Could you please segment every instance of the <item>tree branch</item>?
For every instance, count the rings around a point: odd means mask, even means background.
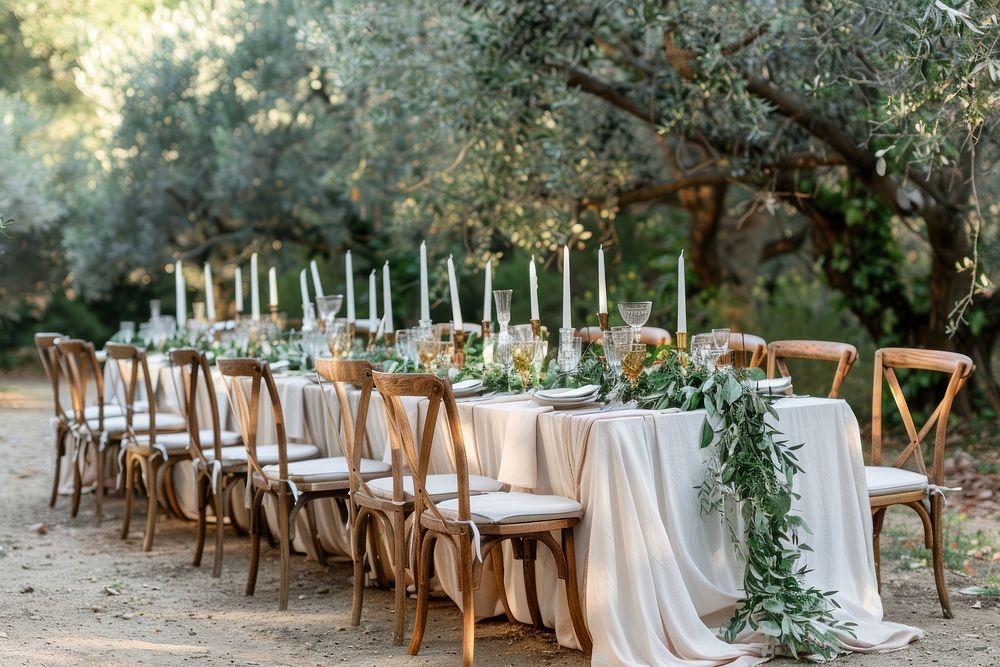
[[[591,75],[566,64],[557,64],[553,63],[544,65],[550,71],[562,72],[565,76],[568,85],[577,87],[586,92],[603,99],[622,110],[650,125],[655,125],[655,119],[650,117],[650,114],[611,85],[599,80]]]

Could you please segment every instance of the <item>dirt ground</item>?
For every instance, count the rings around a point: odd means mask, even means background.
[[[390,591],[368,589],[361,627],[350,626],[351,591],[349,562],[334,562],[325,567],[299,556],[292,561],[292,593],[288,612],[277,612],[277,551],[264,546],[256,596],[242,594],[247,562],[248,542],[228,533],[222,578],[211,578],[211,543],[206,548],[205,566],[196,569],[189,564],[194,544],[194,524],[174,518],[160,520],[153,552],[141,552],[143,500],[138,501],[131,538],[123,542],[118,538],[122,499],[109,498],[102,527],[92,526],[92,498],[84,497],[79,518],[69,519],[67,498],[61,498],[53,510],[46,505],[51,482],[48,386],[34,378],[0,377],[0,665],[114,665],[153,664],[325,665],[340,663],[364,665],[457,664],[460,645],[460,614],[448,600],[432,605],[425,645],[415,658],[391,643],[392,599]],[[846,656],[839,661],[846,666],[911,664],[1000,665],[1000,599],[961,595],[959,589],[989,581],[1000,572],[1000,560],[986,558],[949,577],[956,619],[942,619],[929,570],[887,567],[883,592],[887,619],[918,626],[927,632],[926,639],[894,654]],[[558,647],[553,634],[495,619],[477,625],[476,662],[483,665],[586,664],[581,653]],[[995,532],[1000,525],[995,519],[976,519],[973,527]]]

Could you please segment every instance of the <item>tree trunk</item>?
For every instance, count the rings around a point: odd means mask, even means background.
[[[717,250],[721,219],[725,208],[724,203],[728,187],[724,185],[708,185],[680,190],[678,194],[679,203],[691,214],[691,225],[689,231],[689,242],[686,256],[697,275],[699,288],[719,287],[723,282],[723,273]]]

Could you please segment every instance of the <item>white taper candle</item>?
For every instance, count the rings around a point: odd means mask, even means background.
[[[253,321],[260,321],[260,303],[259,286],[258,263],[257,253],[253,253],[250,262],[250,274],[251,317]]]
[[[354,279],[352,259],[352,255],[350,250],[346,251],[345,264],[346,297],[347,303],[347,318],[349,322],[355,322],[356,317],[355,306]]]

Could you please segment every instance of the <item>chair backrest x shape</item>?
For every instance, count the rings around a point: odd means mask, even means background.
[[[55,418],[65,421],[66,417],[61,405],[60,388],[60,381],[62,374],[62,370],[55,341],[65,337],[61,334],[50,332],[39,332],[34,335],[34,343],[42,366],[53,392]]]
[[[341,441],[343,452],[349,463],[350,487],[351,491],[360,488],[367,495],[373,495],[362,477],[360,467],[364,451],[368,414],[373,388],[373,366],[368,360],[341,360],[326,358],[316,358],[316,370],[322,384],[324,379],[332,383],[338,401],[342,436]],[[361,388],[358,409],[352,421],[352,412],[347,392],[347,384]],[[325,387],[320,387],[323,392],[322,398],[330,419],[335,422],[335,417]],[[400,475],[394,458],[393,475]]]
[[[787,359],[815,360],[822,361],[837,362],[837,366],[828,398],[838,398],[844,380],[850,371],[858,356],[857,350],[853,345],[838,342],[805,340],[772,341],[767,347],[767,374],[769,378],[775,377],[776,369],[784,378],[791,375],[785,361]]]
[[[104,425],[104,399],[103,374],[92,343],[79,339],[58,339],[55,343],[63,375],[69,383],[74,422],[78,427],[87,428],[86,409],[89,383],[93,381],[98,413],[95,432],[103,431]]]
[[[943,485],[944,450],[947,433],[947,423],[955,397],[975,370],[975,365],[968,356],[953,352],[905,348],[884,348],[876,351],[873,394],[872,465],[882,465],[883,427],[883,408],[882,403],[883,381],[888,384],[908,437],[908,443],[893,462],[892,467],[902,467],[912,456],[919,471],[927,475],[932,484]],[[894,369],[908,369],[948,374],[948,384],[944,395],[924,425],[918,431]],[[933,428],[935,432],[932,468],[928,471],[924,458],[923,441]]]
[[[467,523],[470,519],[470,500],[468,471],[464,441],[457,407],[450,382],[431,374],[407,374],[374,372],[373,376],[375,385],[384,402],[388,420],[391,446],[400,450],[413,475],[415,502],[415,512],[418,517],[423,510],[428,509],[439,518],[446,527],[451,524],[441,515],[426,489],[426,481],[435,432],[443,405],[453,450],[458,492],[458,521]],[[428,407],[418,449],[401,400],[405,397],[420,397],[428,400]],[[394,478],[394,488],[398,488]]]
[[[204,382],[209,401],[212,425],[214,454],[216,461],[222,461],[221,442],[221,426],[217,398],[209,364],[205,354],[192,348],[183,348],[170,351],[171,364],[181,368],[184,383],[184,410],[187,420],[191,454],[207,464],[200,439],[200,427],[197,408],[200,378],[204,378]]]
[[[268,362],[251,358],[234,358],[230,359],[217,359],[216,365],[224,379],[229,378],[227,388],[231,407],[239,420],[244,443],[248,456],[248,468],[266,479],[257,457],[257,442],[260,406],[263,386],[266,391],[272,410],[276,432],[278,451],[279,479],[288,480],[287,442],[281,403]],[[246,379],[250,380],[250,396],[246,396],[245,387],[237,385]]]
[[[148,428],[143,430],[142,434],[148,434],[150,447],[155,444],[156,429],[155,398],[145,350],[135,345],[116,343],[106,343],[107,364],[113,363],[117,366],[110,371],[118,373],[116,381],[119,379],[123,382],[124,406],[122,406],[126,420],[126,430],[133,433],[134,406],[140,379],[143,383],[148,405]],[[117,376],[112,375],[113,380]]]

